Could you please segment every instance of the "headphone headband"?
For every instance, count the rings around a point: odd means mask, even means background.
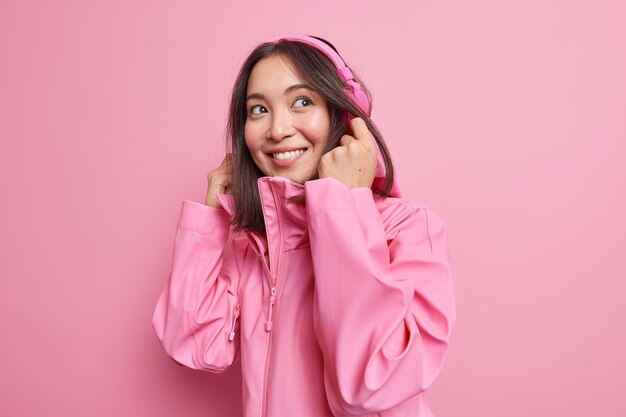
[[[310,36],[302,35],[289,35],[285,36],[281,36],[268,42],[275,43],[281,40],[295,41],[307,44],[316,48],[321,51],[333,62],[339,73],[343,81],[347,84],[352,87],[352,91],[348,88],[344,89],[346,93],[361,109],[365,114],[369,116],[371,110],[369,100],[359,83],[354,80],[352,72],[342,59],[339,54],[324,42]]]

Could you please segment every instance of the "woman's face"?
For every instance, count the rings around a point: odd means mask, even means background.
[[[310,89],[288,66],[280,55],[273,55],[259,61],[253,68],[247,85],[247,117],[245,125],[245,140],[255,163],[266,176],[281,176],[297,182],[304,182],[317,175],[317,166],[328,138],[330,127],[330,117],[326,102],[322,96]]]

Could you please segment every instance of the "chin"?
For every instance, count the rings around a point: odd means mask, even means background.
[[[307,181],[313,180],[318,178],[318,174],[316,172],[315,174],[305,175],[295,175],[290,178],[292,181],[297,182],[303,184]]]
[[[308,180],[312,177],[318,175],[317,172],[313,172],[313,170],[301,169],[275,169],[273,166],[272,169],[268,169],[263,172],[268,172],[264,175],[273,176],[287,178],[287,179],[298,182],[303,182]]]
[[[304,184],[304,182],[314,179],[318,178],[318,174],[316,173],[313,175],[309,175],[302,173],[275,173],[271,176],[277,176],[285,178],[297,183]]]

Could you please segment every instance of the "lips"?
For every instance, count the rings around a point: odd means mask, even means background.
[[[306,151],[306,148],[295,148],[297,149],[285,150],[278,150],[275,152],[269,153],[274,159],[279,160],[287,160],[292,159],[300,155]]]

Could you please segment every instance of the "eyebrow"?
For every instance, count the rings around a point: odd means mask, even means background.
[[[284,95],[285,95],[295,90],[300,89],[308,89],[312,91],[316,91],[313,87],[308,84],[295,84],[286,88],[283,94]],[[253,93],[249,95],[248,95],[246,99],[246,101],[250,100],[251,99],[261,99],[261,100],[265,99],[265,95],[258,93]]]

